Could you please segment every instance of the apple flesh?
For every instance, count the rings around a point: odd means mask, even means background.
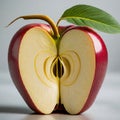
[[[47,25],[43,24],[31,24],[23,27],[16,33],[11,41],[9,48],[8,59],[10,73],[13,80],[18,90],[28,105],[35,111],[39,113],[48,114],[52,112],[61,108],[65,110],[71,114],[78,114],[83,112],[91,106],[94,101],[103,81],[106,71],[108,59],[107,52],[105,45],[101,37],[95,32],[89,28],[85,27],[68,26],[64,27],[59,27],[60,34],[61,36],[59,40],[55,40],[52,36],[51,28]]]

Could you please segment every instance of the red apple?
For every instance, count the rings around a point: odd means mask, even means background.
[[[96,32],[91,29],[87,27],[65,26],[59,27],[60,38],[56,40],[52,35],[51,28],[49,25],[43,24],[30,24],[23,27],[15,34],[10,43],[8,57],[9,69],[12,79],[21,95],[29,106],[33,110],[38,113],[48,114],[52,112],[61,108],[71,114],[78,114],[83,112],[91,106],[94,101],[103,81],[106,71],[108,61],[108,57],[106,47],[102,39]]]

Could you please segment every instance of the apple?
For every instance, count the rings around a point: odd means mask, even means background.
[[[59,33],[59,37],[54,37],[54,25],[40,24],[32,23],[34,24],[29,24],[21,28],[13,37],[10,44],[8,54],[8,58],[9,70],[13,81],[21,95],[31,109],[38,113],[49,114],[57,110],[61,110],[66,111],[70,114],[78,114],[83,112],[87,110],[91,106],[94,101],[101,86],[105,75],[108,61],[108,56],[106,47],[101,37],[94,31],[90,28],[71,25],[72,26],[59,26],[57,33]]]

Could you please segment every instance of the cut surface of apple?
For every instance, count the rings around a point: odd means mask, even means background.
[[[52,112],[57,104],[63,104],[63,105],[68,113],[72,114],[76,114],[80,112],[80,111],[83,107],[87,99],[94,79],[95,67],[95,53],[94,46],[92,42],[91,37],[86,33],[78,29],[76,29],[70,30],[63,35],[60,41],[59,46],[56,45],[56,41],[43,29],[39,27],[36,27],[29,29],[24,35],[21,42],[19,50],[19,69],[22,79],[24,85],[31,99],[38,110],[45,114],[48,114]]]
[[[22,40],[21,43],[19,50],[19,66],[20,72],[23,82],[24,85],[27,90],[30,97],[35,105],[39,111],[46,114],[51,113],[56,105],[59,101],[59,90],[58,79],[52,76],[50,68],[51,68],[51,63],[52,65],[55,58],[56,58],[56,54],[57,54],[55,42],[46,31],[37,27],[36,27],[27,31]]]
[[[61,102],[64,106],[67,111],[72,114],[76,114],[80,112],[80,111],[83,107],[88,97],[94,79],[95,69],[95,53],[94,46],[90,37],[88,34],[78,29],[73,29],[64,34],[61,40],[59,53],[60,51],[60,56],[66,60],[67,64],[64,65],[64,66],[66,70],[60,80],[60,86]]]

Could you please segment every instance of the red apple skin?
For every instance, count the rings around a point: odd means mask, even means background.
[[[104,79],[105,74],[106,72],[108,61],[108,55],[106,47],[101,37],[95,32],[91,29],[86,27],[78,27],[71,25],[73,26],[61,26],[59,27],[59,31],[60,35],[64,35],[67,31],[74,29],[82,30],[83,31],[89,34],[93,39],[93,43],[95,47],[95,49],[96,55],[95,53],[96,59],[96,64],[95,75],[91,89],[87,100],[84,106],[81,111],[77,114],[79,114],[87,110],[93,103],[96,97]],[[43,24],[30,24],[23,27],[17,32],[16,33],[13,37],[10,43],[9,49],[8,52],[8,64],[10,73],[13,81],[16,87],[23,98],[28,105],[31,109],[38,113],[41,113],[37,108],[30,97],[22,81],[22,80],[19,69],[18,61],[19,49],[21,42],[22,39],[25,33],[30,29],[34,27],[41,27],[50,33],[51,36],[51,29],[49,25]],[[65,112],[64,106],[60,104],[59,107],[57,104],[54,110],[63,111]]]
[[[100,36],[100,35],[95,32],[95,31],[90,28],[86,27],[74,26],[72,26],[69,28],[65,31],[64,31],[63,35],[70,30],[75,29],[77,29],[89,34],[89,35],[92,39],[93,45],[94,43],[95,51],[95,56],[96,62],[95,73],[94,78],[91,89],[89,93],[89,95],[86,102],[83,107],[78,114],[82,113],[88,109],[94,102],[97,95],[100,89],[102,84],[107,70],[108,60],[108,54],[106,46],[103,40]]]

